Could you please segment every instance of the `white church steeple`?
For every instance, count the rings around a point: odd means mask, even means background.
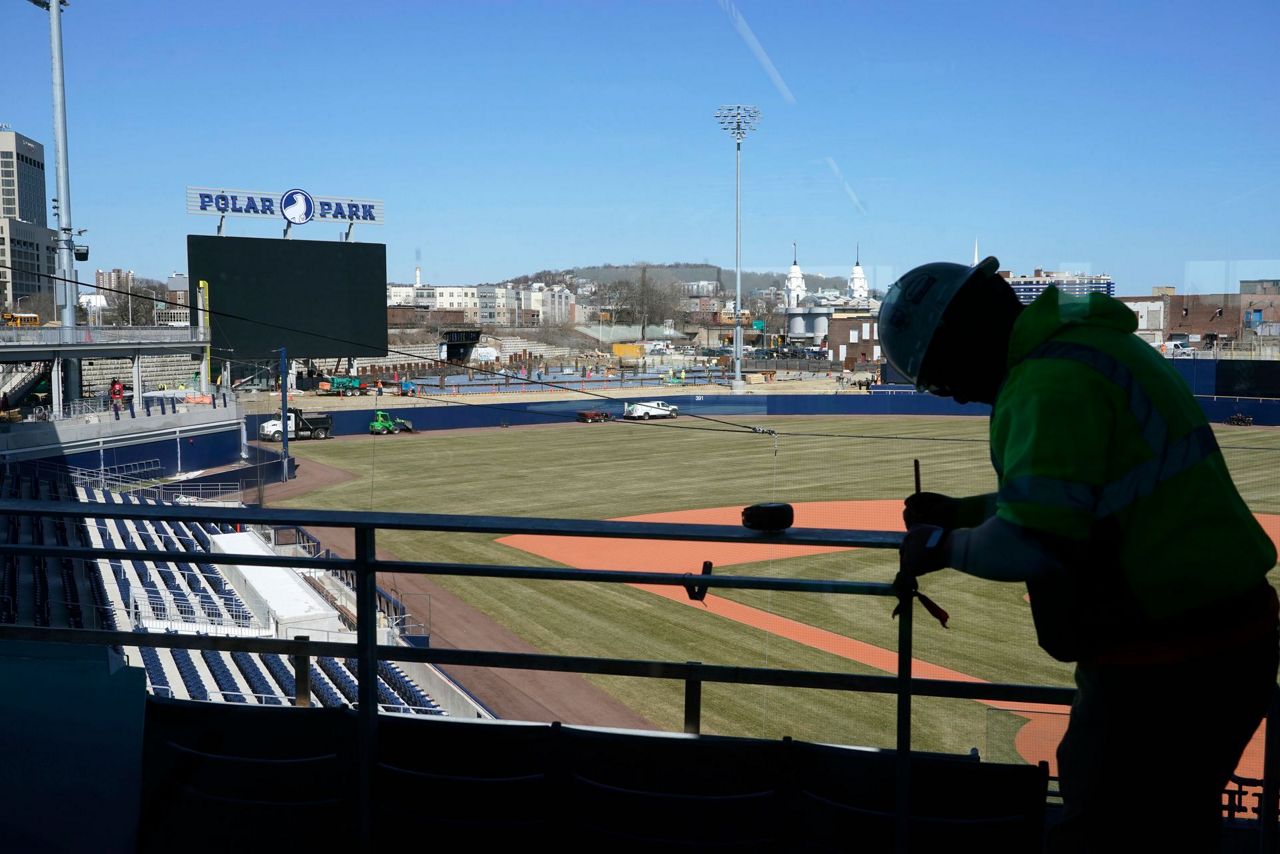
[[[869,290],[867,277],[863,269],[860,265],[860,244],[856,244],[856,259],[849,278],[849,295],[855,302],[866,302],[869,298]]]
[[[788,274],[785,287],[788,308],[798,307],[801,301],[807,294],[807,289],[802,271],[798,264],[798,256],[795,243],[793,241],[793,263]]]

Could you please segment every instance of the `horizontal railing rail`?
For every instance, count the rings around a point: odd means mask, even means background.
[[[208,341],[208,331],[202,327],[179,326],[145,327],[91,326],[70,327],[0,327],[0,346],[18,345],[94,344],[203,343]]]
[[[203,554],[203,563],[347,571],[356,574],[356,642],[187,634],[172,634],[0,625],[0,639],[268,653],[356,658],[359,674],[376,673],[378,660],[675,680],[685,682],[685,730],[696,734],[700,728],[701,685],[715,683],[891,694],[897,696],[897,788],[899,849],[908,850],[910,786],[911,710],[914,696],[1062,706],[1070,704],[1076,692],[1069,687],[923,679],[912,676],[913,596],[904,588],[888,583],[834,579],[808,579],[681,573],[390,560],[376,558],[377,529],[496,534],[520,534],[678,541],[741,542],[847,548],[896,548],[904,535],[885,531],[795,528],[772,534],[733,526],[541,518],[267,508],[201,507],[0,500],[0,514],[155,521],[220,522],[243,526],[288,525],[353,529],[354,557]],[[659,585],[697,589],[724,588],[897,597],[900,605],[896,674],[877,675],[670,661],[377,645],[377,572],[534,580]],[[371,785],[376,756],[378,703],[376,679],[359,679],[357,711],[358,793],[362,833],[371,833]],[[79,560],[110,558],[158,559],[154,550],[0,544],[0,555],[27,555]],[[1276,749],[1269,726],[1260,821],[1263,839],[1274,839],[1277,794]]]

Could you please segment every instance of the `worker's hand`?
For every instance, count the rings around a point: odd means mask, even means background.
[[[900,546],[900,569],[903,576],[916,577],[945,568],[949,557],[947,532],[941,527],[932,525],[917,525],[909,529]]]
[[[957,527],[960,505],[960,500],[942,494],[927,492],[919,492],[908,496],[904,503],[903,519],[908,529],[918,525],[937,526],[949,531]]]

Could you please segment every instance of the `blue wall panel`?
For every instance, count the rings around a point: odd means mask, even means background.
[[[680,407],[680,412],[715,417],[781,415],[839,415],[843,414],[924,415],[957,415],[986,416],[990,408],[980,404],[959,405],[950,400],[917,394],[860,395],[856,394],[796,395],[713,395],[682,394],[654,396]],[[626,400],[586,400],[527,402],[449,406],[398,407],[389,411],[412,422],[418,431],[573,422],[576,412],[586,409],[601,409],[620,419]],[[340,410],[329,412],[334,421],[334,435],[364,434],[375,410]],[[272,416],[246,416],[248,434],[256,438],[259,425]]]
[[[181,471],[189,471],[218,467],[234,463],[240,459],[240,432],[238,428],[207,434],[166,438],[144,443],[104,447],[101,452],[94,450],[47,458],[51,461],[61,460],[70,466],[88,468],[110,467],[158,459],[165,475],[179,472],[179,443],[181,443]]]
[[[1186,358],[1168,360],[1174,369],[1185,381],[1194,395],[1214,395],[1217,390],[1217,369],[1218,361],[1213,359]]]
[[[710,395],[686,394],[653,396],[678,406],[683,413],[725,418],[774,415],[988,416],[991,408],[982,404],[960,405],[951,400],[924,394],[846,394]],[[576,412],[585,409],[602,409],[620,419],[625,400],[583,399],[579,400],[417,407],[398,407],[389,411],[412,421],[418,431],[572,422]],[[1211,421],[1223,421],[1236,410],[1252,416],[1258,425],[1280,425],[1280,401],[1238,399],[1212,398],[1212,392],[1200,392],[1199,401]],[[332,411],[335,435],[365,434],[374,410]],[[1206,360],[1178,360],[1174,363],[1181,376],[1202,389],[1213,384],[1213,364]],[[248,416],[248,434],[256,437],[258,425],[268,416]]]

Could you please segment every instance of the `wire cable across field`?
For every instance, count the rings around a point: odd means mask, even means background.
[[[910,441],[975,444],[988,442],[987,438],[939,437],[927,436],[913,437],[775,430],[695,413],[686,413],[686,417],[732,429],[715,428],[672,423],[668,421],[623,420],[618,423],[682,430],[811,438],[844,439],[863,441]],[[270,329],[310,336],[362,349],[378,349],[367,343],[275,322],[218,310],[190,306],[168,299],[147,297],[153,302],[205,312],[211,319],[224,318],[258,325]],[[514,376],[490,369],[468,366],[475,372],[503,378],[504,382],[534,385],[611,402],[618,399],[593,391],[559,384],[551,381]],[[531,411],[492,404],[470,403],[454,399],[418,394],[418,398],[448,405],[480,406],[490,410],[509,411],[528,415]],[[83,283],[44,272],[41,277],[56,281],[72,283],[110,293],[132,296],[132,292],[103,285]],[[443,365],[454,364],[440,358],[411,353],[388,345],[387,353]],[[538,416],[576,421],[576,413],[537,412]],[[1219,446],[1225,450],[1276,451],[1280,449],[1248,446]],[[0,262],[0,269],[17,270],[13,265]]]

